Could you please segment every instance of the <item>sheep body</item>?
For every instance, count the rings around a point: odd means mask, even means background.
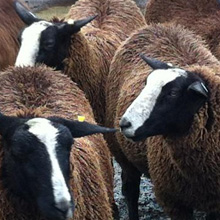
[[[0,90],[1,98],[0,97],[1,112],[8,115],[23,117],[42,117],[57,116],[77,120],[77,115],[84,115],[87,121],[95,123],[93,114],[90,106],[85,98],[83,93],[69,78],[58,72],[52,70],[43,66],[31,68],[10,68],[1,73],[1,81],[2,85]],[[71,174],[70,179],[70,187],[73,191],[76,208],[75,208],[74,219],[112,219],[112,212],[111,207],[113,200],[113,175],[109,151],[105,142],[101,135],[95,135],[82,138],[76,140],[71,152],[70,161]],[[28,219],[42,219],[38,212],[23,201],[18,201],[12,194],[8,194],[3,187],[1,178],[0,185],[0,207],[0,219],[4,220],[9,219],[23,220]],[[1,163],[2,164],[3,153],[1,149],[0,155]],[[14,206],[19,208],[19,212]]]
[[[133,1],[129,0],[80,0],[73,5],[65,19],[71,19],[78,20],[89,16],[90,15],[98,15],[96,19],[81,29],[81,31],[73,35],[68,57],[65,62],[65,73],[73,79],[86,94],[94,110],[97,120],[103,122],[103,118],[105,117],[104,109],[105,103],[104,92],[107,77],[109,70],[109,66],[115,51],[122,41],[126,39],[134,30],[146,24],[144,18],[139,9]]]
[[[0,60],[0,68],[1,70],[6,68],[7,66],[12,65],[14,64],[18,51],[18,43],[17,39],[19,32],[24,25],[14,10],[13,5],[13,0],[1,0],[0,5],[0,9],[1,13],[0,14],[1,18],[0,29],[1,34],[0,49],[1,53]]]
[[[193,31],[197,34],[201,36],[205,40],[213,54],[219,59],[220,57],[219,37],[220,29],[219,23],[220,21],[220,3],[216,0],[211,0],[209,1],[205,0],[195,1],[197,0],[187,1],[188,2],[182,0],[174,1],[169,0],[163,1],[159,1],[151,0],[147,3],[145,17],[147,23],[163,23],[172,22],[176,24],[181,24]],[[166,10],[163,9],[166,8]]]
[[[106,111],[107,125],[112,126],[112,125],[119,126],[119,120],[129,106],[138,95],[145,84],[146,78],[151,70],[140,58],[140,54],[143,53],[150,57],[154,57],[166,62],[169,62],[182,68],[192,67],[196,64],[207,66],[207,70],[211,71],[213,75],[219,70],[219,62],[206,47],[201,39],[197,37],[191,32],[185,29],[181,26],[163,25],[158,24],[142,28],[131,35],[118,49],[111,63],[109,76],[107,81],[106,92],[106,100],[107,106]],[[111,147],[117,159],[126,173],[131,172],[126,166],[124,156],[128,159],[127,163],[131,163],[140,172],[149,175],[148,170],[148,164],[150,167],[150,175],[157,189],[157,183],[161,179],[156,174],[152,174],[152,172],[158,172],[162,175],[166,172],[154,161],[153,156],[146,156],[150,148],[153,152],[153,145],[154,147],[154,155],[162,153],[156,146],[153,141],[151,142],[152,146],[148,145],[148,141],[140,142],[135,144],[128,141],[120,134],[116,134],[116,141],[114,135],[107,135],[111,142],[110,148]],[[131,175],[135,176],[133,169],[129,180],[136,181]],[[161,180],[160,189],[161,189],[163,184],[170,184]],[[168,162],[166,158],[163,158],[164,163]],[[148,162],[148,157],[150,158],[149,165]],[[163,166],[168,167],[167,165],[163,164]],[[156,138],[148,138],[152,140]],[[155,164],[154,168],[151,167]],[[188,196],[189,201],[189,195],[185,192]]]

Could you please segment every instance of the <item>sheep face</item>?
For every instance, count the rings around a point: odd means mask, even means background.
[[[83,20],[71,21],[71,23],[65,22],[49,22],[38,19],[34,14],[28,11],[18,2],[15,3],[15,8],[18,14],[23,21],[30,26],[25,28],[21,34],[20,41],[21,39],[21,45],[16,61],[15,66],[33,66],[37,63],[43,63],[58,70],[63,70],[64,66],[63,61],[68,55],[68,50],[70,46],[71,38],[72,34],[79,32],[82,27],[94,19],[97,16],[91,16]]]
[[[33,206],[37,206],[42,215],[48,219],[59,220],[66,220],[72,217],[74,204],[68,185],[70,173],[69,161],[71,148],[74,137],[82,137],[97,133],[102,133],[115,132],[116,130],[95,125],[85,122],[72,121],[57,117],[43,118],[35,118],[29,119],[23,118],[11,117],[0,114],[0,134],[2,135],[4,144],[4,155],[2,167],[3,179],[5,188],[8,188],[11,193],[26,201]]]
[[[60,124],[54,123],[49,120],[41,118],[32,119],[23,121],[19,121],[19,124],[15,123],[6,135],[4,139],[5,146],[4,147],[5,153],[3,163],[3,174],[5,181],[5,187],[9,188],[13,194],[14,194],[34,205],[37,205],[42,215],[49,219],[65,220],[72,217],[73,209],[73,203],[71,195],[69,191],[68,183],[70,171],[69,166],[69,160],[71,148],[73,141],[72,136],[68,128]]]
[[[160,69],[156,69],[148,76],[146,85],[140,94],[129,107],[121,118],[120,125],[123,134],[128,138],[134,141],[138,141],[147,137],[157,135],[173,135],[177,136],[186,134],[192,124],[194,115],[206,100],[208,91],[204,85],[204,82],[194,73],[183,70],[184,69],[169,67],[171,68]]]

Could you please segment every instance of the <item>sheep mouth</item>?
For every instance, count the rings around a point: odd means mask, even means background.
[[[146,134],[139,134],[141,135],[129,136],[125,135],[126,139],[130,140],[128,141],[136,142],[145,141],[146,137],[147,138]]]

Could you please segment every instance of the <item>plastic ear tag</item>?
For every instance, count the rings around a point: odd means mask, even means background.
[[[71,25],[73,25],[75,21],[72,19],[68,19],[67,23]]]
[[[80,122],[84,122],[85,120],[85,116],[78,116],[78,121]]]

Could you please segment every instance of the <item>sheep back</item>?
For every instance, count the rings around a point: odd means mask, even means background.
[[[82,28],[80,32],[73,35],[72,40],[71,47],[69,51],[70,55],[68,59],[66,59],[66,64],[65,73],[71,77],[87,95],[94,110],[97,120],[103,122],[105,105],[105,96],[103,92],[105,88],[106,80],[109,70],[110,63],[115,51],[122,41],[126,39],[134,30],[139,28],[146,24],[145,20],[139,9],[132,0],[80,0],[73,5],[65,19],[72,19],[76,20],[85,18],[92,15],[99,15],[93,21]]]
[[[160,0],[154,1],[156,0],[150,0],[146,7],[145,18],[148,24],[153,23],[159,23],[172,22],[176,24],[180,24],[183,25],[202,37],[207,43],[210,49],[215,56],[219,59],[220,57],[220,44],[219,46],[220,38],[220,3],[216,0],[203,0],[195,1],[197,0],[187,1],[179,0],[175,1],[169,0],[164,1]],[[166,8],[166,10],[163,9]]]

